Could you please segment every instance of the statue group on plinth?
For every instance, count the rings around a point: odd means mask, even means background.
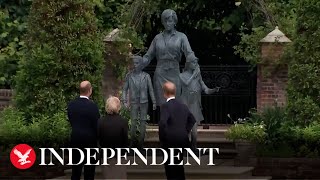
[[[177,90],[176,95],[176,99],[179,99],[187,105],[197,121],[191,133],[191,140],[193,148],[196,148],[197,128],[199,123],[204,119],[201,110],[201,93],[211,94],[219,91],[219,88],[209,89],[202,80],[198,59],[192,50],[187,37],[184,33],[177,31],[175,27],[178,21],[175,11],[166,8],[161,15],[161,21],[165,30],[154,37],[148,50],[144,56],[133,56],[134,66],[134,70],[127,75],[123,91],[123,100],[128,108],[130,106],[131,116],[131,137],[135,136],[138,120],[140,123],[140,133],[138,140],[140,148],[144,141],[148,108],[148,96],[150,96],[153,103],[153,110],[155,110],[156,106],[160,106],[167,101],[166,100],[163,95],[162,87],[165,82],[169,81],[175,84]],[[152,84],[150,76],[146,73],[142,71],[155,58],[157,62]],[[186,62],[184,71],[181,74],[179,64],[183,55],[186,57]],[[129,89],[130,105],[127,104],[127,92]]]

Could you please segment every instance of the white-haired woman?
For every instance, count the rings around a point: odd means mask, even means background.
[[[120,100],[116,97],[112,96],[107,99],[105,107],[107,113],[100,120],[98,126],[98,133],[99,143],[102,148],[124,148],[128,147],[128,121],[119,115],[119,113],[121,106]],[[101,165],[103,175],[105,179],[127,179],[126,170],[126,166],[115,166],[116,162],[117,164],[116,157],[118,155],[114,155],[115,158],[109,159],[107,161],[109,165]],[[102,157],[103,159],[103,152]]]

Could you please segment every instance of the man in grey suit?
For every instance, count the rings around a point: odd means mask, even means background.
[[[146,125],[148,109],[148,94],[149,94],[153,103],[153,110],[156,110],[156,102],[152,84],[150,76],[148,73],[142,71],[143,60],[141,56],[132,56],[134,66],[134,70],[128,74],[127,74],[125,82],[123,89],[123,95],[122,100],[126,107],[130,107],[131,115],[131,127],[130,131],[131,141],[130,146],[133,146],[136,135],[136,129],[139,120],[140,122],[140,131],[138,139],[138,148],[142,148],[144,140],[146,129]],[[128,90],[129,90],[130,106],[127,99]],[[139,116],[140,113],[140,118]]]

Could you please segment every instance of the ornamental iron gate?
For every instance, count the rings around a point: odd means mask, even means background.
[[[202,94],[202,103],[204,119],[201,124],[221,125],[228,124],[233,124],[233,121],[239,118],[243,118],[249,116],[249,110],[256,107],[256,70],[250,71],[250,65],[218,65],[216,66],[201,66],[201,72],[202,78],[206,85],[210,88],[221,87],[219,92],[210,95]],[[150,98],[149,103],[149,111],[150,119],[149,124],[157,124],[159,117],[159,108],[155,111],[152,110],[152,103]],[[149,66],[143,70],[150,74],[151,78],[153,78],[153,74],[155,70],[155,66]]]

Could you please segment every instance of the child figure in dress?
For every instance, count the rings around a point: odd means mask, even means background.
[[[189,56],[191,57],[187,57],[184,72],[180,74],[180,76],[182,87],[181,92],[182,90],[181,98],[182,102],[186,104],[193,115],[197,121],[194,126],[191,133],[191,142],[193,150],[196,150],[197,146],[197,128],[201,121],[205,120],[204,119],[202,112],[201,98],[201,94],[203,90],[206,94],[211,94],[219,91],[219,87],[212,89],[208,88],[203,81],[200,72],[200,68],[198,64],[198,60],[199,59],[194,56]]]

